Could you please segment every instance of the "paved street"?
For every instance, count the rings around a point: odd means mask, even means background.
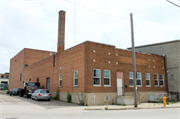
[[[170,119],[179,119],[180,117],[180,108],[169,108],[149,109],[138,109],[118,110],[84,110],[85,108],[89,108],[94,106],[87,106],[89,107],[84,106],[80,106],[76,104],[68,103],[61,101],[57,101],[53,100],[49,101],[37,101],[20,97],[18,96],[11,96],[3,94],[0,94],[0,119],[85,119],[83,118],[91,119],[112,119],[110,118],[119,119]]]

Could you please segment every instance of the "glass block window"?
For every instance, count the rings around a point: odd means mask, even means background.
[[[94,69],[93,72],[93,85],[97,86],[95,85],[101,85],[100,82],[100,71],[101,73],[100,69]]]
[[[59,87],[63,86],[62,85],[62,73],[60,73],[59,76]]]
[[[164,86],[164,75],[162,74],[160,74],[160,86]]]
[[[159,86],[158,79],[158,74],[154,74],[154,76],[155,86]]]
[[[74,86],[78,86],[78,71],[76,71],[78,70],[74,71]]]
[[[110,86],[110,70],[104,70],[104,86]]]
[[[146,86],[150,86],[150,73],[146,73]]]

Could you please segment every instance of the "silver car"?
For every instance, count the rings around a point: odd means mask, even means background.
[[[51,93],[47,90],[49,89],[38,89],[33,92],[35,93],[32,93],[31,98],[31,99],[35,99],[36,101],[41,100],[46,100],[50,101],[51,97]]]

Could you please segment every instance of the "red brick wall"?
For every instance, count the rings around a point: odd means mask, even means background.
[[[132,53],[129,51],[118,49],[117,49],[113,46],[108,45],[98,44],[90,42],[85,42],[85,91],[86,93],[105,92],[116,92],[117,90],[117,79],[116,72],[118,71],[123,72],[124,77],[123,80],[124,86],[123,84],[124,90],[124,92],[131,92],[133,91],[133,87],[129,87],[129,72],[133,72],[132,59]],[[166,91],[166,83],[165,70],[164,57],[162,56],[156,55],[150,54],[152,55],[148,55],[140,53],[136,53],[136,70],[137,72],[141,72],[142,80],[142,87],[138,87],[138,92],[145,91]],[[101,69],[101,86],[99,87],[93,86],[93,69]],[[160,74],[164,74],[164,82],[165,86],[163,87],[155,87],[154,84],[154,73]],[[109,87],[104,87],[103,74],[104,69],[105,70],[110,70],[111,72],[111,86]],[[151,87],[146,87],[146,80],[145,73],[150,73]],[[95,59],[95,62],[92,60]],[[149,66],[151,67],[149,69],[148,65]],[[124,87],[127,85],[127,88]],[[159,79],[159,83],[160,85],[160,81]],[[95,50],[95,52],[92,51]],[[115,63],[118,62],[118,64]],[[154,59],[155,61],[152,60]]]
[[[62,87],[58,88],[60,89],[60,92],[68,92],[66,91],[73,92],[80,92],[80,91],[84,92],[84,44],[82,44],[84,43],[80,44],[64,51],[59,53],[57,53],[56,58],[56,62],[55,67],[54,78],[58,81],[56,82],[59,86],[59,74],[62,73]],[[74,71],[77,70],[78,70],[78,87],[74,87]],[[60,67],[62,68],[60,71]]]
[[[34,62],[35,63],[45,58],[50,56],[50,51],[45,51],[30,49],[25,48],[21,51],[15,56],[11,59],[10,64],[10,75],[9,79],[10,79],[9,89],[17,87],[23,87],[23,85],[22,81],[25,80],[23,75],[23,69],[28,67],[23,67],[27,64],[29,68],[30,64],[31,66]],[[22,74],[22,79],[20,82],[20,74]],[[54,53],[53,51],[52,53]]]
[[[9,79],[9,74],[0,74],[0,79],[2,75],[4,79]],[[8,78],[5,77],[8,76]]]

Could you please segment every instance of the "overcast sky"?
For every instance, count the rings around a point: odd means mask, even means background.
[[[58,12],[62,10],[66,11],[65,46],[65,50],[73,46],[88,40],[91,41],[113,45],[118,48],[125,49],[131,46],[130,16],[130,13],[133,13],[134,24],[134,28],[135,46],[137,46],[155,43],[175,40],[179,39],[180,33],[180,8],[176,7],[165,0],[1,0],[0,13],[0,27],[1,25],[0,33],[0,73],[9,72],[10,68],[10,59],[13,57],[24,48],[41,49],[39,50],[56,51],[57,49],[58,18]],[[178,0],[170,0],[179,5],[180,1]],[[76,6],[72,3],[76,2]]]

